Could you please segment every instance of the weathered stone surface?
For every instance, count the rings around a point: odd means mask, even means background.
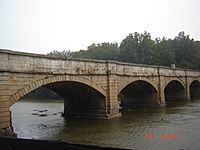
[[[42,86],[46,87],[55,91],[65,98],[65,115],[71,117],[96,118],[107,119],[120,116],[119,109],[119,104],[118,100],[128,105],[134,105],[132,104],[142,105],[149,104],[153,106],[164,106],[166,103],[166,96],[169,100],[171,95],[178,99],[190,99],[190,93],[192,93],[192,98],[199,97],[200,87],[200,72],[195,70],[189,70],[159,66],[152,66],[137,64],[125,63],[113,61],[90,60],[82,59],[66,59],[54,58],[43,55],[25,53],[6,50],[0,50],[0,129],[4,129],[7,130],[12,129],[10,121],[10,106],[32,91]],[[142,100],[146,93],[147,101],[142,101]],[[181,91],[175,91],[176,87]],[[133,97],[133,102],[131,101],[130,97]],[[76,99],[73,101],[67,100],[69,99]]]

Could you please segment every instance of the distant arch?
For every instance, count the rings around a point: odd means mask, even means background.
[[[137,80],[135,81],[130,83],[121,90],[118,94],[118,99],[121,104],[121,106],[126,108],[137,107],[142,107],[153,106],[157,105],[159,100],[158,99],[158,90],[150,83],[146,81],[142,80]]]
[[[171,101],[187,100],[186,99],[186,88],[184,84],[179,80],[173,80],[169,81],[166,85],[164,89],[165,100],[166,102]]]
[[[165,88],[170,82],[175,81],[179,83],[185,88],[186,88],[186,86],[181,79],[177,78],[173,78],[171,79],[166,81],[165,84]]]
[[[143,81],[149,84],[157,91],[158,91],[157,85],[154,83],[149,79],[144,77],[139,77],[141,78],[137,78],[131,79],[127,81],[120,85],[117,91],[118,94],[127,86],[132,83],[138,81]]]
[[[200,97],[200,84],[199,80],[193,80],[190,84],[189,88],[190,92],[190,100],[197,100],[198,99],[199,101]]]

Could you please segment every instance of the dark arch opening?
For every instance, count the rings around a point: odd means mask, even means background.
[[[141,107],[145,107],[154,106],[157,104],[158,100],[158,94],[156,89],[149,83],[145,81],[139,80],[134,82],[133,82],[126,86],[118,95],[118,100],[122,108],[128,108]]]
[[[55,82],[44,85],[32,91],[21,98],[22,99],[33,99],[31,98],[39,99],[43,99],[47,98],[54,99],[54,98],[59,99],[64,99],[64,114],[65,118],[66,116],[71,118],[75,117],[88,118],[106,118],[106,104],[105,97],[101,92],[90,86],[86,84],[80,82],[74,81],[58,81],[60,82]]]
[[[190,84],[190,99],[193,100],[199,100],[200,98],[200,82],[196,80],[194,81]]]
[[[184,86],[178,81],[174,80],[170,82],[169,82],[165,88],[164,92],[165,94],[165,99],[166,103],[169,102],[182,101],[187,99],[186,96],[185,90]]]
[[[70,81],[66,81],[64,82],[58,82],[49,84],[44,86],[45,87],[50,89],[54,91],[60,95],[64,98],[64,116],[67,118],[90,118],[103,117],[102,115],[104,114],[105,116],[105,96],[95,89],[85,84],[78,82]]]

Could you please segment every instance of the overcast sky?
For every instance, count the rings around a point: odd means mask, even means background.
[[[93,43],[110,42],[116,42],[120,43],[128,34],[136,32],[143,33],[145,30],[151,33],[153,38],[162,37],[174,38],[180,31],[184,31],[196,40],[200,40],[200,0],[0,0],[0,49],[2,48],[20,51],[45,54],[53,50],[70,50],[75,51],[86,48]]]

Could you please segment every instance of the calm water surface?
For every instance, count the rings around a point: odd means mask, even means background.
[[[142,109],[144,108],[122,111],[122,117],[110,120],[66,120],[60,116],[63,111],[63,105],[62,101],[27,101],[23,100],[13,105],[11,109],[12,113],[12,119],[14,130],[17,133],[18,137],[24,138],[47,139],[60,139],[68,142],[75,143],[90,144],[102,146],[109,146],[142,150],[171,150],[175,149],[194,150],[200,150],[200,100],[198,101],[182,104],[177,104],[173,106],[169,106],[164,108],[150,108]],[[176,134],[176,138],[159,138],[159,134]],[[150,139],[145,138],[147,133],[151,133],[153,137]],[[47,116],[38,116],[42,114]],[[45,112],[38,112],[43,111]]]

